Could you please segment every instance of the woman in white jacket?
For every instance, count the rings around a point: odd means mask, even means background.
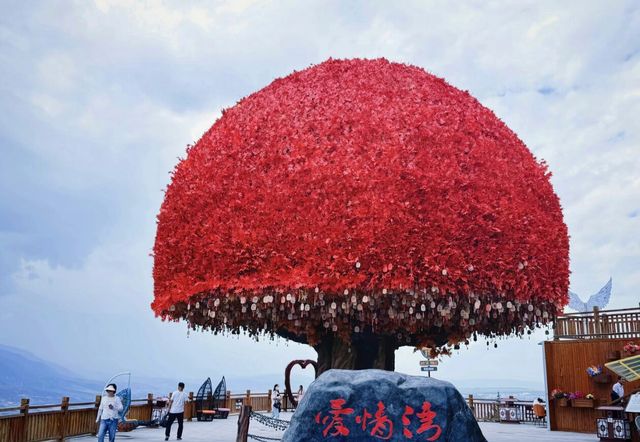
[[[275,384],[272,391],[272,417],[278,419],[279,417],[280,410],[282,405],[281,400],[281,395],[280,393],[278,384]]]
[[[117,388],[116,384],[109,384],[105,389],[106,395],[102,396],[98,410],[96,421],[99,425],[98,436],[98,442],[104,442],[105,434],[107,431],[109,434],[109,442],[114,442],[116,434],[119,416],[119,412],[123,411],[123,405],[120,397],[115,395]]]

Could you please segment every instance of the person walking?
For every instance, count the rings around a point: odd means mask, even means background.
[[[297,394],[297,401],[298,405],[299,405],[304,395],[304,390],[302,385],[300,385]]]
[[[272,417],[276,419],[280,418],[279,417],[280,410],[282,405],[281,400],[281,395],[279,389],[279,385],[275,384],[273,388],[272,395]]]
[[[119,417],[119,413],[124,409],[121,398],[115,395],[117,388],[116,384],[109,384],[105,389],[106,395],[103,395],[101,399],[97,414],[96,423],[99,423],[98,436],[98,442],[104,442],[106,432],[109,432],[109,442],[114,442],[116,435]]]
[[[624,386],[623,386],[626,381],[625,379],[619,376],[616,383],[613,385],[611,393],[611,400],[614,401],[618,400],[624,397]]]
[[[169,402],[169,412],[166,424],[165,435],[165,441],[169,440],[172,424],[177,419],[178,423],[177,440],[182,440],[184,411],[185,403],[187,400],[187,396],[184,390],[185,385],[183,382],[179,382],[177,390],[172,393]]]

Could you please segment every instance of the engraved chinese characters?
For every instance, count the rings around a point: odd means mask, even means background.
[[[389,441],[486,442],[477,423],[463,398],[451,384],[438,380],[379,370],[361,370],[353,371],[332,369],[323,373],[309,386],[304,399],[299,405],[283,438],[283,442],[372,441]]]

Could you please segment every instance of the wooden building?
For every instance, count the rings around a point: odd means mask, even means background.
[[[632,355],[624,353],[624,346],[630,342],[640,343],[640,308],[631,309],[600,311],[595,308],[593,312],[569,314],[557,318],[554,329],[554,340],[544,342],[545,376],[547,390],[549,423],[551,430],[596,433],[596,419],[606,417],[606,413],[596,408],[610,404],[610,393],[618,376],[604,367],[605,363]],[[565,401],[553,399],[552,392],[555,388],[567,393],[578,392],[595,396],[595,401]],[[633,441],[640,442],[640,436],[633,422],[634,415],[626,413],[625,418],[629,420]],[[640,380],[625,384],[625,395],[640,390]],[[589,366],[603,366],[603,374],[594,378],[586,372]]]

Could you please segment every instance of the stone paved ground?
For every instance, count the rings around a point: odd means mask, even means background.
[[[530,425],[514,425],[494,423],[480,423],[483,433],[489,442],[595,442],[599,440],[594,435],[560,432],[550,432],[543,428]],[[235,442],[237,427],[237,416],[231,416],[226,420],[216,420],[212,422],[185,422],[183,442]],[[127,433],[118,433],[117,438],[120,442],[133,441],[159,442],[164,441],[164,428],[141,428]],[[252,420],[249,433],[257,435],[271,437],[279,437],[283,433],[263,426]],[[86,436],[73,439],[75,441],[96,441],[95,437]],[[171,441],[175,441],[176,437],[177,426],[173,425]],[[282,413],[281,418],[290,419],[291,413]]]

